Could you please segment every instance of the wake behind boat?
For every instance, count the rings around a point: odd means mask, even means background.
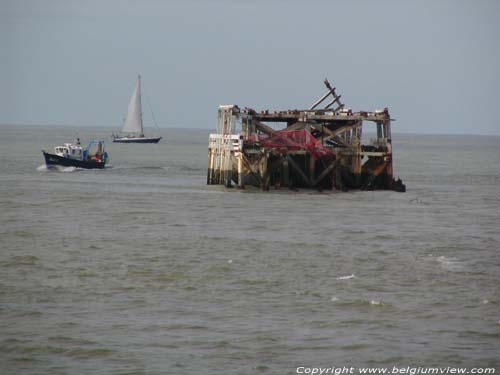
[[[121,133],[118,135],[112,134],[112,139],[114,143],[158,143],[162,137],[145,137],[143,129],[141,94],[141,78],[139,74],[134,91],[130,100],[127,113]]]
[[[57,166],[83,168],[88,169],[103,169],[109,160],[109,157],[105,149],[104,141],[92,140],[86,148],[82,147],[78,138],[72,143],[66,143],[62,146],[55,146],[53,154],[42,150],[47,167]]]

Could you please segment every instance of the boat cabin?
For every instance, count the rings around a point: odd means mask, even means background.
[[[64,146],[56,146],[54,150],[55,150],[55,154],[59,156],[68,158],[82,160],[83,158],[83,150],[81,146],[73,144],[67,143],[65,143]]]

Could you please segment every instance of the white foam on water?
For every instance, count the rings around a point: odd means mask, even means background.
[[[336,296],[332,296],[330,300],[330,301],[334,302],[338,301],[338,298]]]
[[[84,170],[84,169],[71,166],[67,167],[56,165],[46,166],[48,165],[44,164],[36,168],[38,172],[39,171],[43,172],[54,171],[66,173],[70,173],[75,171],[78,170]]]
[[[374,300],[370,300],[370,305],[381,305],[384,304],[380,301]]]
[[[355,276],[356,275],[353,274],[349,275],[337,277],[337,280],[345,280],[355,278]]]
[[[464,267],[462,263],[458,259],[454,258],[449,258],[445,256],[440,256],[436,258],[436,259],[443,269],[450,271],[459,271],[463,269]]]

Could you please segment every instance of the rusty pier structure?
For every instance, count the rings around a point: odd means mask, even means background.
[[[345,191],[353,189],[364,190],[391,190],[403,192],[407,189],[402,181],[394,178],[391,130],[391,117],[387,108],[371,112],[361,111],[355,112],[341,103],[341,96],[336,93],[336,89],[325,79],[326,92],[309,109],[274,111],[265,110],[257,111],[250,108],[241,109],[236,105],[223,105],[219,107],[217,132],[209,135],[207,184],[214,185],[236,186],[242,189],[249,185],[258,187],[263,190],[288,188],[295,190],[301,188],[316,189],[320,191],[327,189]],[[371,124],[374,137],[363,144],[363,134],[365,124]]]

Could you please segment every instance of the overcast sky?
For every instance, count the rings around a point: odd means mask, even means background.
[[[387,106],[396,120],[393,132],[500,134],[500,124],[497,113],[500,109],[500,1],[337,1],[141,0],[0,0],[0,123],[29,124],[52,124],[120,128],[138,72],[143,76],[143,106],[145,125],[152,125],[149,102],[161,127],[215,128],[218,104],[236,104],[257,109],[283,109],[306,108],[325,92],[322,80],[327,77],[336,87],[346,105],[354,110],[372,110]]]

